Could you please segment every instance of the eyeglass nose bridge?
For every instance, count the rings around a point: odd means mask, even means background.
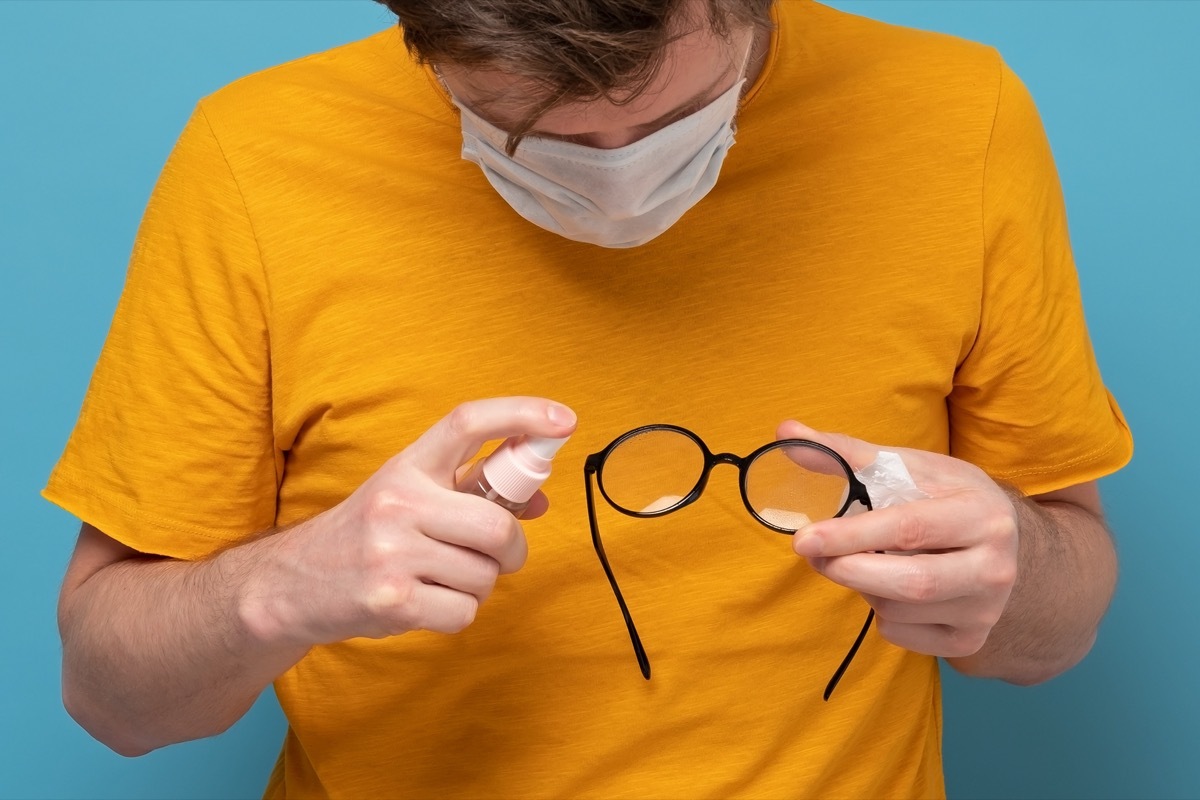
[[[714,454],[710,459],[709,464],[710,468],[718,464],[726,464],[740,468],[744,462],[744,458],[728,452]]]
[[[705,491],[713,469],[718,465],[724,464],[736,467],[744,478],[745,466],[747,462],[746,458],[733,453],[725,452],[713,454],[705,451],[705,462],[703,470],[694,488],[687,498],[672,510],[677,510],[697,500]]]

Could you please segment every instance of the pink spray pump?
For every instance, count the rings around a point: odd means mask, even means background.
[[[519,518],[538,489],[549,476],[553,457],[569,437],[553,438],[518,436],[507,439],[488,457],[476,463],[458,484],[457,490],[483,497],[507,509]]]

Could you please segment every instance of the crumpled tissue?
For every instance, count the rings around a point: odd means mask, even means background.
[[[876,510],[919,499],[927,499],[929,495],[917,487],[901,457],[898,453],[880,450],[875,461],[853,474],[864,484],[871,501],[872,507]]]

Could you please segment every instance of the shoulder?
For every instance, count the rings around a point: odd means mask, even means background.
[[[992,47],[950,35],[898,26],[841,11],[809,0],[779,0],[781,67],[790,79],[864,109],[883,109],[891,121],[908,116],[975,118],[985,123],[994,114],[1004,69],[1000,54]]]
[[[779,0],[776,43],[769,67],[745,117],[747,136],[756,125],[764,138],[780,139],[779,131],[787,131],[786,141],[776,141],[776,149],[803,150],[806,158],[825,158],[842,165],[840,169],[931,171],[967,186],[978,181],[996,116],[1004,70],[1003,61],[994,48],[952,36],[893,25],[843,12],[808,0]]]
[[[398,28],[393,27],[357,41],[276,66],[240,79],[203,98],[199,105],[221,143],[235,148],[282,138],[309,142],[361,136],[362,132],[414,112],[428,114],[429,88],[424,70],[414,63],[406,51]]]
[[[831,59],[847,68],[873,71],[878,78],[890,74],[896,79],[932,77],[947,70],[984,80],[994,79],[1001,60],[993,47],[947,34],[896,25],[843,11],[808,0],[778,0],[780,30],[789,43],[816,59],[818,65],[828,66]]]

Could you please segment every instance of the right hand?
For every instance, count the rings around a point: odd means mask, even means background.
[[[456,472],[488,441],[518,435],[564,437],[575,431],[576,417],[567,407],[538,397],[508,397],[463,403],[379,469],[345,501],[310,520],[267,539],[250,596],[248,623],[262,639],[306,647],[358,637],[381,638],[419,629],[448,633],[458,633],[472,622],[480,604],[488,597],[499,574],[516,572],[524,564],[528,549],[520,523],[509,511],[483,498],[455,491]],[[545,512],[546,500],[539,493],[523,516],[527,519]]]

